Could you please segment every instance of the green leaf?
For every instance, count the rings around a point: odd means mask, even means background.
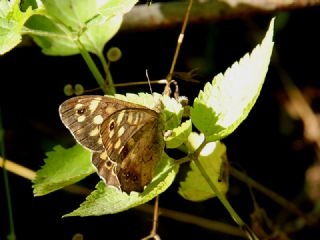
[[[191,112],[191,118],[193,123],[201,132],[205,134],[207,141],[213,141],[221,139],[232,133],[247,116],[255,103],[258,97],[266,75],[272,51],[273,45],[272,36],[273,38],[273,30],[274,20],[273,18],[265,37],[260,45],[255,48],[250,55],[246,54],[240,61],[233,64],[232,67],[227,69],[224,75],[220,73],[213,79],[212,83],[207,83],[194,102]]]
[[[173,98],[167,97],[169,96],[164,96],[163,98],[163,102],[165,106],[164,112],[165,116],[165,120],[166,124],[165,130],[168,130],[173,129],[177,127],[181,124],[181,121],[184,109],[183,109],[182,105]]]
[[[152,181],[145,189],[142,193],[132,192],[129,195],[113,187],[106,186],[102,180],[96,185],[96,190],[91,193],[86,199],[86,201],[81,204],[79,208],[68,214],[64,215],[64,217],[71,216],[93,216],[117,213],[129,209],[147,202],[167,189],[172,183],[178,171],[179,165],[175,164],[174,160],[170,158],[164,153],[163,156],[159,164],[155,170],[155,176]]]
[[[140,92],[142,93],[135,94],[131,93],[127,93],[126,95],[119,94],[115,94],[113,97],[114,97],[121,100],[130,102],[145,106],[146,107],[153,109],[157,108],[160,102],[162,102],[162,95],[157,93],[152,94],[146,93]],[[109,96],[107,97],[112,97],[112,96],[107,95]]]
[[[91,163],[91,153],[87,150],[86,150],[78,144],[71,148],[66,149],[58,145],[54,147],[53,151],[46,153],[47,157],[45,160],[45,165],[38,172],[37,170],[36,178],[33,182],[34,194],[35,196],[39,196],[44,195],[79,181],[89,175],[96,171]]]
[[[61,56],[66,56],[80,53],[78,40],[84,46],[86,50],[97,55],[102,55],[105,44],[118,32],[122,22],[122,17],[125,9],[128,10],[128,6],[132,7],[134,3],[123,5],[122,1],[117,1],[121,7],[111,15],[102,15],[98,7],[103,7],[103,12],[106,8],[105,2],[98,1],[96,7],[96,1],[90,0],[80,0],[76,1],[68,0],[45,0],[44,3],[47,13],[50,17],[44,15],[40,16],[34,16],[28,23],[28,27],[32,30],[37,30],[38,32],[34,31],[32,36],[37,44],[41,47],[43,52],[48,55]],[[112,5],[116,6],[118,4],[114,3]]]
[[[33,12],[30,6],[25,12],[21,12],[19,8],[20,1],[18,0],[13,1],[1,0],[0,3],[0,55],[4,54],[12,49],[20,43],[22,39],[22,31],[24,24],[33,13]]]
[[[97,55],[102,54],[105,45],[118,31],[121,25],[122,21],[122,15],[117,15],[110,18],[108,18],[102,15],[99,16],[95,18],[87,24],[87,30],[81,35],[80,40],[87,50]]]
[[[103,15],[107,17],[113,16],[117,14],[124,14],[131,10],[134,5],[139,1],[135,0],[120,0],[122,1],[116,0],[101,0],[97,3],[99,10],[99,12]]]
[[[187,141],[188,137],[192,130],[192,123],[190,119],[180,124],[182,125],[178,127],[173,129],[169,137],[165,138],[166,147],[169,148],[176,148],[183,144],[183,143]]]
[[[30,6],[33,9],[35,9],[39,7],[41,7],[42,3],[41,2],[36,2],[38,1],[36,0],[25,0],[20,3],[20,8],[22,11],[26,11]],[[38,6],[38,3],[39,3],[40,3],[39,5],[41,6]]]
[[[80,52],[78,47],[76,43],[76,37],[74,33],[69,32],[69,30],[64,28],[62,25],[49,19],[48,17],[40,15],[33,15],[27,23],[27,27],[33,31],[37,32],[38,31],[44,33],[44,36],[35,35],[31,35],[34,41],[41,47],[44,54],[56,56],[67,56],[77,54]]]
[[[84,27],[87,21],[94,17],[97,13],[96,0],[76,0],[78,1],[70,0],[42,0],[48,15],[52,16],[58,20],[66,26],[70,27],[73,31],[80,32]]]
[[[226,152],[226,148],[225,145],[218,141],[208,143],[201,152],[199,156],[199,160],[201,164],[206,171],[211,180],[216,186],[219,191],[223,193],[226,193],[228,189],[228,175],[226,167],[224,163],[226,160],[225,156]],[[178,191],[181,196],[188,200],[193,201],[201,201],[206,200],[210,198],[215,197],[215,194],[201,174],[196,165],[193,161],[189,164],[191,169],[187,174],[187,176],[184,181],[180,183],[180,187]],[[189,137],[189,147],[191,153],[204,141],[204,134],[199,135],[199,134],[192,132]]]

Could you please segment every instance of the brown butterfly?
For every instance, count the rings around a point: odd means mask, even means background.
[[[61,120],[81,145],[92,151],[92,162],[96,169],[99,176],[104,180],[107,185],[113,186],[127,193],[133,191],[142,192],[147,184],[151,181],[153,171],[160,159],[163,151],[163,140],[161,119],[158,112],[144,106],[104,96],[78,96],[70,99],[61,104],[59,110]]]

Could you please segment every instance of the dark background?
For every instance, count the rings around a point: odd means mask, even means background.
[[[248,117],[235,132],[223,141],[227,146],[229,161],[246,170],[248,174],[259,182],[289,199],[294,200],[303,196],[305,171],[315,160],[313,148],[307,145],[297,150],[293,147],[295,141],[302,139],[301,123],[284,117],[285,113],[278,96],[284,91],[277,71],[279,67],[286,71],[299,88],[310,87],[317,89],[319,85],[319,68],[320,42],[318,25],[320,17],[320,9],[315,7],[277,14],[276,22],[288,18],[282,28],[275,32],[275,50],[280,58],[278,63],[272,62],[260,97]],[[63,92],[63,85],[81,83],[87,89],[95,88],[96,84],[81,56],[61,57],[50,57],[43,55],[37,45],[15,49],[0,58],[0,102],[3,124],[5,129],[6,157],[11,160],[34,170],[38,170],[43,163],[45,152],[50,151],[54,145],[71,146],[74,140],[59,120],[58,107],[66,97]],[[33,197],[31,182],[13,174],[9,173],[10,186],[17,239],[71,239],[75,233],[82,233],[85,239],[139,239],[150,232],[152,224],[152,216],[135,209],[114,215],[82,218],[74,217],[61,219],[62,215],[76,209],[86,197],[58,191],[42,197]],[[223,71],[259,43],[273,15],[258,15],[245,18],[198,24],[189,24],[175,71],[188,71],[198,68],[198,79],[204,83],[211,80],[215,74]],[[163,79],[169,70],[180,26],[171,28],[151,30],[146,32],[120,32],[107,44],[106,49],[116,45],[122,50],[123,58],[110,66],[115,82],[146,81],[145,70],[148,69],[150,79]],[[188,202],[177,194],[179,180],[183,179],[185,166],[174,183],[160,198],[160,206],[235,225],[217,198],[200,203]],[[226,234],[222,234],[160,216],[159,223],[159,235],[165,239],[239,239]],[[246,222],[250,222],[250,214],[253,208],[247,186],[231,177],[228,197],[233,207]],[[3,180],[1,181],[0,194],[0,238],[4,240],[9,228]],[[283,209],[261,194],[256,193],[257,201],[266,211],[271,219],[275,221],[283,216]],[[196,96],[203,85],[181,82],[179,94],[188,96],[191,101]],[[315,239],[320,236],[318,227],[309,227],[291,235],[292,239]],[[117,89],[119,93],[144,91],[149,92],[149,86],[137,86]],[[81,183],[86,187],[93,188],[98,180],[97,175],[93,175]],[[305,200],[301,207],[307,211],[311,209],[312,204]],[[153,91],[162,92],[163,86],[153,86]]]

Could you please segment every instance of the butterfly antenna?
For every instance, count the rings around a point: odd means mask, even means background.
[[[146,68],[146,75],[148,82],[151,94],[153,93],[151,85],[150,80],[148,73],[148,71]]]

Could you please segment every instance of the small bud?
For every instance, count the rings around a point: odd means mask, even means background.
[[[73,88],[71,84],[68,84],[64,86],[64,94],[67,96],[71,96],[75,93],[74,92]]]
[[[75,84],[74,89],[74,94],[77,95],[82,95],[84,92],[84,87],[80,84]]]
[[[107,53],[107,57],[110,62],[115,62],[119,60],[121,58],[122,54],[121,50],[117,47],[113,47],[109,49]]]

